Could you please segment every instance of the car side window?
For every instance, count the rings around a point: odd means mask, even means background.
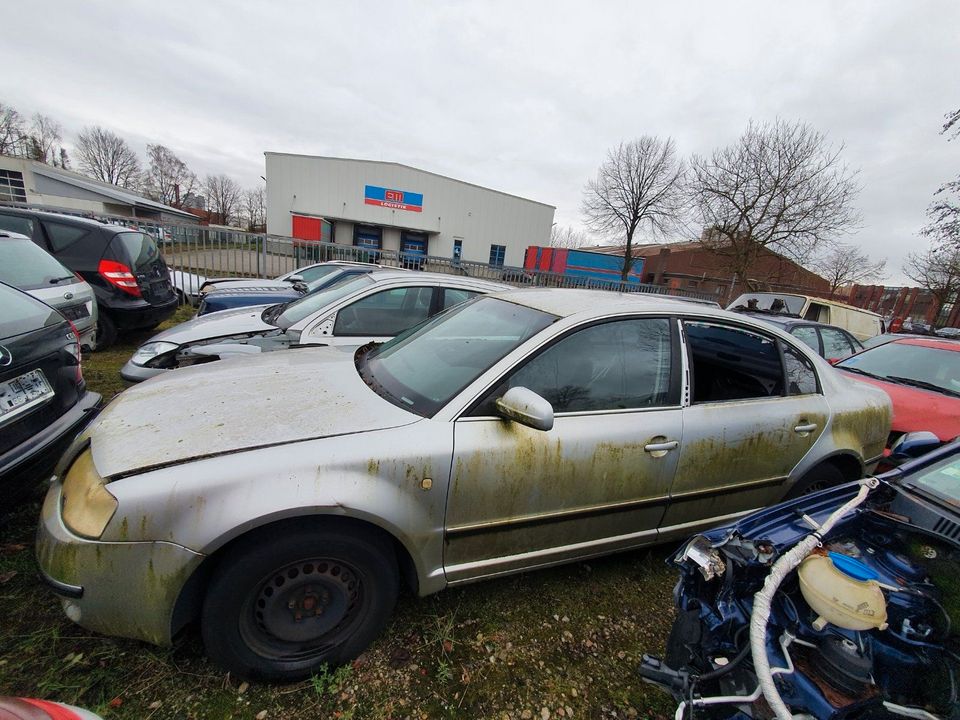
[[[479,292],[456,288],[447,287],[443,289],[443,304],[442,309],[445,310],[449,308],[460,304],[480,294]]]
[[[55,252],[62,251],[84,236],[88,233],[88,229],[52,222],[44,222],[44,228],[51,244],[51,249]]]
[[[820,328],[820,333],[823,340],[824,351],[823,356],[828,359],[841,359],[851,354],[855,349],[842,331],[831,328]]]
[[[375,293],[359,300],[338,311],[333,331],[333,335],[348,336],[394,336],[428,317],[432,299],[434,287],[413,287],[394,288]]]
[[[822,323],[830,323],[830,310],[828,306],[816,303],[811,303],[808,308],[804,316],[805,320],[821,322]]]
[[[32,239],[34,230],[34,221],[29,218],[4,214],[0,213],[0,229],[21,234]]]
[[[785,344],[782,345],[787,384],[788,395],[814,394],[818,392],[817,378],[812,364],[809,359],[795,349]]]
[[[810,347],[820,355],[820,345],[816,329],[812,326],[799,326],[790,330],[790,334],[802,342]]]
[[[495,401],[510,388],[520,386],[530,389],[549,401],[557,413],[570,412],[646,408],[676,404],[677,400],[671,397],[672,356],[670,322],[667,318],[645,318],[610,322],[591,326],[566,336],[530,360],[496,387],[471,415],[478,416],[497,415]]]
[[[691,356],[693,381],[693,403],[702,403],[778,396],[783,394],[783,373],[778,349],[775,341],[757,333],[741,328],[703,322],[688,321],[683,324]]]

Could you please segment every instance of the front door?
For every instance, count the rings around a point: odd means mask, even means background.
[[[675,324],[666,318],[637,318],[592,325],[567,334],[513,370],[454,426],[455,448],[447,506],[444,563],[448,580],[453,582],[547,564],[654,541],[676,464],[682,429],[678,372],[674,367],[679,341]],[[553,429],[543,432],[497,417],[495,401],[511,387],[525,386],[550,401],[556,414]]]
[[[828,415],[828,406],[819,388],[812,363],[791,345],[765,335],[730,324],[690,321],[683,324],[691,362],[691,404],[683,410],[684,441],[671,493],[671,502],[662,523],[663,539],[689,535],[694,529],[782,500],[787,479],[823,431]]]

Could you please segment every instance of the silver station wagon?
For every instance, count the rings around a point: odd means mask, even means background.
[[[890,403],[885,393],[846,377],[792,337],[768,325],[724,311],[671,299],[589,291],[530,289],[479,296],[372,350],[345,353],[327,347],[290,350],[178,370],[125,391],[82,433],[61,462],[43,507],[37,546],[40,567],[71,619],[91,630],[164,644],[197,617],[208,654],[220,665],[243,677],[290,681],[357,655],[382,631],[403,582],[423,596],[452,585],[677,539],[795,494],[858,477],[879,458],[890,428]]]

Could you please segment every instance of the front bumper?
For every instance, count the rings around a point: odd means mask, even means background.
[[[134,364],[132,360],[128,360],[122,367],[120,371],[121,377],[126,380],[132,382],[141,382],[146,380],[164,374],[170,369],[146,367]]]
[[[170,542],[104,542],[82,538],[72,533],[63,523],[61,516],[61,483],[55,478],[43,504],[36,542],[37,558],[42,578],[60,598],[67,616],[82,627],[107,635],[138,639],[158,645],[171,645],[174,607],[184,584],[205,556]]]

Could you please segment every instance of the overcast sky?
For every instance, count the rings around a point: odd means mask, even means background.
[[[676,2],[380,2],[90,2],[33,0],[6,9],[5,70],[0,81],[0,99],[27,115],[40,111],[61,122],[68,139],[86,125],[101,124],[124,136],[142,154],[148,141],[168,145],[199,174],[225,172],[249,188],[264,174],[263,152],[269,150],[396,161],[555,205],[559,224],[580,226],[580,193],[611,145],[645,134],[674,137],[682,154],[704,153],[735,140],[749,120],[802,119],[846,145],[845,160],[861,170],[863,227],[852,239],[875,258],[888,257],[889,283],[903,282],[900,270],[905,253],[926,245],[917,235],[933,191],[960,170],[960,141],[950,143],[938,133],[946,112],[960,105],[960,2]]]

